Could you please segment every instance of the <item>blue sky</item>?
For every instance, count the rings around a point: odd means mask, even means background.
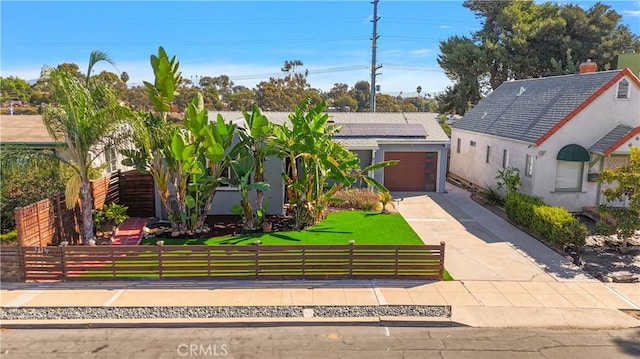
[[[226,74],[237,84],[253,88],[259,82],[279,74],[285,60],[302,60],[309,73],[308,79],[312,87],[328,91],[336,81],[351,85],[360,80],[370,81],[372,22],[373,7],[369,1],[254,1],[203,1],[193,2],[145,1],[112,1],[108,2],[88,1],[4,1],[0,3],[1,21],[1,37],[0,72],[2,76],[16,76],[29,80],[37,78],[43,65],[54,66],[66,62],[76,63],[84,71],[91,50],[107,51],[120,71],[126,71],[130,76],[129,85],[153,80],[148,58],[160,45],[180,60],[184,79]],[[420,85],[426,93],[441,91],[450,83],[437,64],[438,42],[454,35],[467,35],[481,26],[479,20],[458,1],[403,1],[381,0],[378,7],[378,63],[383,65],[377,80],[383,93],[412,95]],[[640,1],[604,1],[624,16],[623,20],[636,34],[640,32]],[[101,64],[95,71],[116,71],[108,65]],[[594,1],[572,1],[588,8]]]

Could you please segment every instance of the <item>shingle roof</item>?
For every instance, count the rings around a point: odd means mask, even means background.
[[[608,133],[591,146],[588,150],[591,152],[599,153],[603,153],[606,151],[622,139],[634,129],[632,126],[624,125],[618,125]]]
[[[452,127],[455,128],[530,142],[535,142],[557,125],[573,111],[619,74],[621,70],[590,73],[512,81],[504,82],[477,105]]]

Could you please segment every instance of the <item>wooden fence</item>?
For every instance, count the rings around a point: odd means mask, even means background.
[[[16,209],[14,213],[20,246],[46,246],[59,243],[63,240],[69,241],[70,244],[78,244],[80,240],[80,227],[81,221],[79,205],[71,209],[66,209],[64,193],[55,197],[50,198]],[[154,194],[153,179],[149,176],[145,176],[135,170],[122,173],[118,171],[109,176],[91,182],[95,208],[101,208],[106,204],[116,202],[129,207],[128,214],[132,216],[139,216],[143,213],[146,214],[154,211]],[[149,201],[149,193],[151,193],[151,198]]]
[[[21,247],[4,245],[0,247],[0,281],[7,282],[24,281],[24,270],[22,253],[19,248]]]
[[[119,178],[119,199],[120,203],[128,207],[127,214],[132,217],[151,217],[155,216],[155,190],[154,181],[152,176],[143,174],[136,170],[121,172]]]
[[[435,245],[299,245],[295,246],[271,245],[266,246],[256,245],[182,246],[78,246],[56,247],[20,247],[20,255],[23,259],[25,280],[67,281],[75,280],[162,279],[357,279],[392,278],[442,280],[444,269],[444,241],[439,246]]]

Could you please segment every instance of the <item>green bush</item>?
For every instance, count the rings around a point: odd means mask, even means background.
[[[553,207],[546,204],[538,198],[531,196],[515,192],[507,194],[505,209],[508,216],[513,222],[530,230],[538,236],[564,249],[571,246],[580,247],[584,245],[588,231],[587,227],[571,215],[566,209],[559,207]]]
[[[516,192],[510,192],[506,195],[505,204],[505,210],[509,219],[515,223],[524,227],[529,228],[531,227],[531,221],[533,212],[535,207],[545,205],[543,201],[536,197]]]
[[[334,197],[343,201],[337,202],[331,202],[330,206],[334,208],[351,209],[355,209],[371,211],[379,209],[380,203],[380,199],[378,193],[368,189],[356,188],[352,188],[335,192]]]
[[[17,232],[16,230],[12,230],[12,231],[6,233],[0,234],[0,242],[4,244],[17,241]]]
[[[595,234],[600,235],[612,235],[616,233],[616,230],[614,226],[606,222],[600,221],[599,221],[595,223]]]

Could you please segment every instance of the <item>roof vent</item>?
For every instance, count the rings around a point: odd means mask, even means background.
[[[515,96],[521,96],[526,90],[526,88],[522,86],[521,86],[517,95]]]
[[[591,59],[588,59],[587,61],[580,64],[579,69],[581,74],[586,73],[590,73],[597,72],[597,64],[591,61]]]
[[[484,111],[483,115],[480,117],[483,119],[488,115],[487,111]]]

